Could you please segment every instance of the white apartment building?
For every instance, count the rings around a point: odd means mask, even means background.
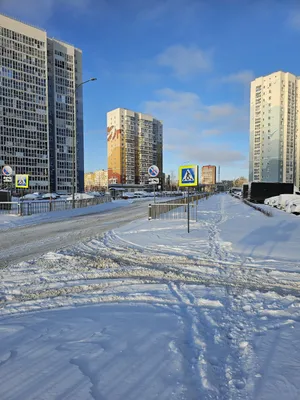
[[[76,84],[82,81],[81,51],[65,43],[47,37],[47,33],[43,30],[0,14],[0,168],[4,165],[10,165],[17,174],[28,174],[30,178],[30,191],[50,191],[71,192],[72,168],[72,135],[76,132],[76,166],[77,190],[83,190],[84,181],[83,176],[83,126],[82,103],[82,90],[75,91]],[[3,186],[2,177],[0,173],[0,186]]]
[[[17,173],[29,174],[31,187],[36,190],[49,191],[49,157],[48,140],[49,134],[48,125],[47,58],[47,37],[45,32],[4,16],[0,14],[0,167],[8,163]],[[2,180],[2,173],[0,179]]]
[[[298,109],[300,105],[299,96],[299,78],[292,74],[279,71],[264,77],[260,77],[251,82],[250,109],[250,149],[249,172],[249,181],[278,182],[284,182],[293,183],[299,187],[300,180],[299,133],[298,135],[299,117]]]
[[[163,154],[163,123],[149,115],[122,108],[118,108],[107,113],[107,134],[108,156],[108,183],[136,184],[145,184],[148,179],[148,168],[154,164],[158,166],[162,175]]]

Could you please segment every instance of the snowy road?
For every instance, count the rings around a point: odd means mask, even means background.
[[[36,260],[10,266],[0,271],[0,376],[1,400],[51,399],[138,400],[298,400],[300,396],[300,271],[298,244],[300,240],[300,219],[280,212],[269,218],[228,196],[216,196],[199,204],[198,223],[192,223],[191,234],[186,234],[186,221],[152,221],[138,220],[93,239],[86,240],[62,251],[49,253]]]
[[[0,265],[3,267],[9,264],[31,259],[50,251],[58,250],[66,246],[69,246],[87,238],[94,237],[102,233],[120,226],[136,219],[146,217],[147,213],[147,202],[135,203],[128,206],[89,215],[77,216],[60,221],[50,222],[22,227],[3,231],[0,230]]]

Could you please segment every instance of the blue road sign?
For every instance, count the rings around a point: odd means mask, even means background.
[[[4,166],[2,170],[2,174],[5,176],[11,176],[13,173],[13,171],[11,167],[6,165],[7,166]]]
[[[149,176],[154,178],[158,176],[159,174],[159,168],[155,165],[153,165],[149,167],[148,172]]]

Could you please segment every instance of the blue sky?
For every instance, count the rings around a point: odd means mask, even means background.
[[[249,83],[252,78],[280,70],[288,71],[300,75],[300,2],[285,0],[73,0],[0,0],[0,12],[46,29],[49,35],[73,44],[83,50],[84,64],[84,79],[96,76],[98,80],[84,86],[85,116],[85,171],[91,171],[106,167],[106,112],[117,107],[123,107],[152,114],[164,122],[164,169],[166,173],[176,172],[181,163],[215,164],[221,166],[221,179],[228,179],[248,174],[249,108]]]

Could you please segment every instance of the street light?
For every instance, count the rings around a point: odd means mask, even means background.
[[[72,207],[74,210],[75,206],[75,183],[76,181],[75,176],[76,170],[75,166],[76,162],[76,157],[75,153],[76,145],[76,138],[77,128],[76,117],[75,120],[75,128],[73,132],[72,149]],[[75,96],[74,95],[76,101],[76,93],[79,87],[89,82],[98,80],[94,77],[87,80],[76,85],[75,88],[74,92]],[[76,104],[75,102],[75,106],[76,108]]]

